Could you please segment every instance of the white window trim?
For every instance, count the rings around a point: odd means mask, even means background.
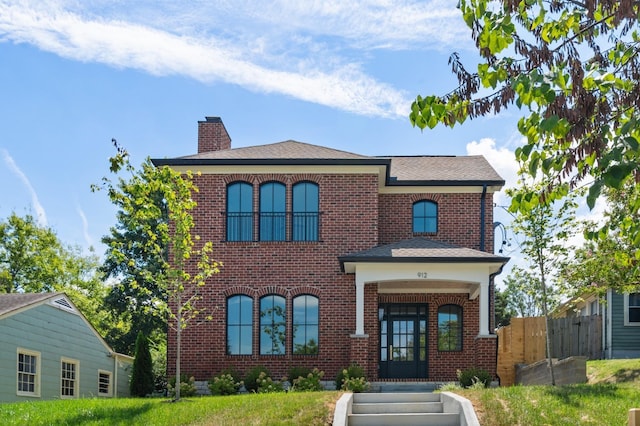
[[[79,394],[80,367],[80,363],[78,360],[64,357],[61,357],[60,362],[60,375],[59,373],[60,380],[60,395],[61,399],[77,399]],[[62,376],[62,362],[75,365],[75,376],[73,385],[73,391],[74,395],[72,396],[67,395],[63,395],[62,388],[63,377]]]
[[[29,350],[18,347],[16,354],[16,394],[19,396],[40,397],[41,364],[41,353],[36,351]],[[34,392],[27,392],[19,390],[19,355],[22,354],[36,357],[36,370],[34,384]]]
[[[629,293],[625,293],[624,296],[624,326],[636,327],[640,327],[640,322],[630,322],[629,319]]]
[[[98,393],[97,393],[99,397],[112,397],[113,393],[113,375],[111,371],[103,370],[98,370]],[[102,392],[100,392],[100,375],[102,374],[107,375],[109,378],[108,386],[108,390],[106,393]]]

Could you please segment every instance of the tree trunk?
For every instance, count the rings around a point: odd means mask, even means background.
[[[541,281],[543,296],[543,314],[545,319],[546,331],[546,336],[547,358],[550,371],[551,381],[552,386],[555,386],[555,377],[553,364],[552,359],[552,340],[550,336],[550,326],[551,322],[548,315],[547,292],[545,276],[544,271],[544,266],[542,262],[540,263],[541,277]]]
[[[182,323],[181,296],[179,292],[177,295],[177,304],[176,327],[176,379],[175,396],[174,400],[179,401],[181,396],[180,395],[181,385],[180,381],[181,375],[180,367],[181,361],[181,339]]]

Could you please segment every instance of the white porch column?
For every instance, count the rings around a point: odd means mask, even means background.
[[[480,284],[479,309],[479,336],[489,336],[489,308],[490,304],[489,293],[489,283],[485,278]]]
[[[358,278],[358,274],[356,272],[356,326],[355,335],[360,336],[365,335],[364,328],[364,310],[365,288],[365,282]]]

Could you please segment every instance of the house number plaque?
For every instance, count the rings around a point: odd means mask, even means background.
[[[417,277],[419,278],[426,279],[428,277],[428,273],[426,272],[417,272]]]

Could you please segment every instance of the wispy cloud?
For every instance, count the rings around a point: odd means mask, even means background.
[[[82,226],[83,236],[87,246],[89,247],[93,247],[93,240],[89,232],[89,226],[87,218],[84,212],[80,206],[77,206],[76,209],[80,217],[82,222]]]
[[[459,44],[460,39],[468,38],[452,0],[433,0],[429,2],[376,0],[345,2],[335,0],[313,3],[285,0],[264,3],[253,1],[131,2],[54,0],[33,2],[8,0],[0,3],[0,41],[31,44],[39,48],[74,60],[101,63],[116,67],[138,69],[154,75],[182,75],[207,83],[224,82],[262,93],[276,93],[358,114],[385,117],[405,117],[411,100],[407,93],[377,79],[365,71],[366,52],[380,49],[395,50],[411,48],[441,48]]]
[[[47,217],[44,209],[39,200],[36,192],[29,180],[22,170],[18,167],[14,160],[4,148],[2,151],[3,157],[5,163],[11,171],[13,173],[21,180],[24,186],[25,186],[31,197],[32,208],[34,209],[37,221],[40,226],[48,226]]]

